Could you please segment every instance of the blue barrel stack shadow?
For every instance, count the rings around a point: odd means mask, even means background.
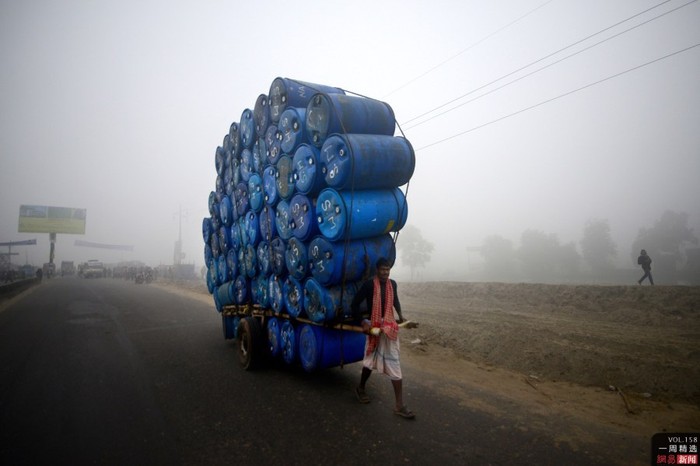
[[[396,121],[391,106],[378,100],[347,94],[343,89],[276,77],[267,94],[259,95],[252,109],[244,108],[239,121],[234,121],[215,152],[216,188],[208,196],[209,215],[202,223],[208,289],[222,318],[225,339],[236,338],[243,305],[272,311],[263,329],[269,354],[289,364],[299,363],[308,371],[359,361],[363,356],[365,336],[361,333],[331,328],[332,323],[351,322],[350,303],[362,281],[374,275],[374,265],[380,256],[395,261],[395,235],[407,222],[408,208],[404,192],[399,188],[409,182],[415,167],[415,153],[407,139],[395,135]]]

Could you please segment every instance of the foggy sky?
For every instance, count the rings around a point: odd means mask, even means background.
[[[700,89],[700,46],[517,114],[517,112],[699,43],[700,6],[696,2],[418,126],[409,120],[662,2],[637,0],[473,1],[240,2],[204,1],[42,1],[0,2],[0,224],[0,242],[37,238],[38,245],[20,248],[12,262],[40,264],[48,260],[48,234],[17,233],[19,205],[32,204],[87,208],[86,235],[58,235],[55,261],[98,258],[108,262],[134,259],[153,265],[172,263],[181,207],[184,261],[203,265],[201,223],[215,179],[214,153],[232,123],[280,76],[335,86],[388,102],[417,153],[416,169],[408,191],[409,219],[436,247],[430,269],[467,260],[466,247],[479,245],[487,235],[498,234],[516,243],[527,228],[556,234],[561,242],[579,241],[588,219],[608,219],[621,263],[628,261],[629,248],[640,227],[651,227],[666,209],[687,212],[696,235],[700,234]],[[683,4],[675,0],[446,106],[443,111]],[[135,246],[133,254],[73,247],[74,239]]]

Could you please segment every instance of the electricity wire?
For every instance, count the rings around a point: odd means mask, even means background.
[[[426,119],[411,125],[407,126],[407,130],[414,128],[461,107],[493,93],[519,81],[528,77],[588,50],[631,31],[696,2],[698,0],[692,0],[684,4],[650,19],[629,28],[571,54],[566,56],[502,85],[492,89],[474,98],[456,105],[442,112],[436,114]],[[468,94],[470,94],[479,89],[476,89]],[[486,86],[482,86],[480,89]]]
[[[403,122],[404,124],[408,124],[442,108],[463,98],[487,87],[527,68],[568,49],[585,41],[635,18],[661,6],[673,0],[666,0],[645,10],[616,23],[588,36],[547,55],[526,65],[466,93],[460,96],[450,100],[432,109]],[[698,0],[692,0],[691,3],[696,1]]]
[[[405,83],[382,97],[384,99],[399,91],[416,81],[422,78],[430,73],[480,44],[511,26],[515,24],[553,1],[554,0],[549,0],[526,13],[518,18],[486,36],[454,55],[439,63],[430,68],[426,71]]]
[[[421,147],[415,150],[419,151],[436,145],[485,127],[544,105],[567,96],[629,73],[658,62],[688,51],[692,49],[700,46],[700,42],[690,46],[655,59],[628,69],[578,88],[559,95],[522,109],[461,132],[434,142]]]

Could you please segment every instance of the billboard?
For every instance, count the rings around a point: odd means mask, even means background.
[[[21,205],[19,213],[19,223],[18,232],[23,233],[54,233],[85,234],[86,214],[86,209],[35,205]]]

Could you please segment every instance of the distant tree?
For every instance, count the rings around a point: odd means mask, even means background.
[[[521,243],[517,253],[518,257],[521,262],[523,272],[526,277],[536,280],[548,280],[556,277],[556,270],[558,267],[558,255],[560,247],[558,238],[552,234],[548,235],[543,232],[535,230],[525,230],[521,236]]]
[[[641,228],[632,246],[631,256],[635,265],[640,249],[646,249],[656,265],[674,271],[682,262],[685,250],[689,245],[698,245],[698,238],[693,234],[693,230],[688,225],[688,213],[666,210],[651,228]]]
[[[418,228],[412,225],[407,225],[401,231],[399,237],[400,241],[397,241],[397,249],[401,251],[401,260],[410,267],[412,281],[414,278],[416,269],[424,267],[430,261],[431,255],[434,249],[434,245],[425,239]]]
[[[484,239],[480,252],[484,260],[484,271],[487,278],[491,280],[502,280],[506,281],[515,277],[517,265],[515,251],[512,242],[498,235],[491,235]]]
[[[581,271],[581,263],[582,259],[576,248],[575,242],[571,242],[559,247],[557,255],[557,266],[559,270],[564,277],[573,278],[578,276]]]
[[[617,252],[616,246],[611,237],[610,231],[610,227],[607,220],[589,220],[584,227],[583,237],[580,242],[582,250],[582,256],[593,272],[607,271],[613,268],[612,260]]]

